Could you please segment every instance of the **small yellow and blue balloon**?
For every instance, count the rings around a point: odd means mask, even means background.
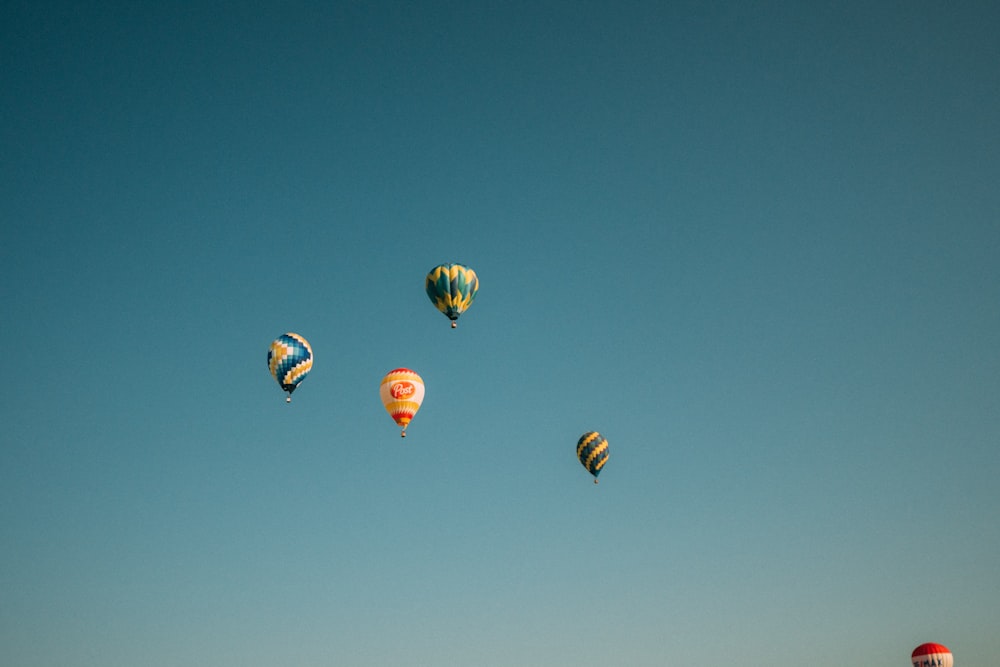
[[[380,390],[380,396],[385,408],[396,424],[402,428],[401,437],[406,437],[406,428],[421,406],[424,397],[425,389],[422,378],[414,371],[404,368],[398,368],[387,373],[381,381]]]
[[[594,476],[594,484],[598,483],[598,476],[609,458],[609,448],[607,439],[597,432],[593,431],[582,434],[577,444],[577,456],[582,465]]]
[[[287,394],[286,402],[291,402],[291,395],[312,369],[313,363],[313,354],[311,346],[305,338],[298,334],[289,332],[280,336],[271,343],[267,356],[268,367],[272,376]]]
[[[479,283],[477,275],[471,268],[458,264],[447,263],[434,267],[427,275],[425,279],[425,290],[428,296],[437,309],[447,316],[452,322],[451,327],[456,329],[458,317],[470,307],[479,289]]]

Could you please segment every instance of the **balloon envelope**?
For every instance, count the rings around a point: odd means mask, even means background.
[[[267,361],[270,372],[281,387],[290,395],[306,377],[313,365],[313,353],[310,345],[305,338],[295,333],[290,332],[278,337],[272,342],[268,351]]]
[[[447,263],[434,267],[427,275],[425,279],[425,290],[432,303],[453,322],[453,328],[458,318],[472,303],[478,291],[479,283],[477,275],[471,268],[458,264]]]
[[[598,476],[609,458],[609,448],[607,440],[599,432],[586,432],[578,441],[577,448],[577,456],[581,463],[594,477],[596,484]]]
[[[424,384],[420,376],[412,370],[404,368],[399,368],[391,371],[385,375],[380,384],[380,396],[387,411],[398,426],[402,427],[401,435],[405,437],[407,426],[421,406],[425,391]]]
[[[949,649],[943,645],[935,643],[926,643],[917,647],[911,654],[911,659],[912,667],[953,667],[953,656]]]

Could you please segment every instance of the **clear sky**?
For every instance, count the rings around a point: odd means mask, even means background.
[[[45,2],[5,1],[0,21],[0,317],[7,371],[0,395],[0,663],[14,667],[426,666],[430,667],[903,666],[920,642],[948,644],[959,667],[994,666],[1000,647],[1000,17],[996,2],[382,2],[279,3]],[[423,294],[424,274],[439,262],[465,262],[481,276],[479,297],[454,330]],[[288,404],[265,366],[268,343],[286,330],[305,335],[315,351],[315,369]],[[426,381],[425,403],[402,441],[377,395],[381,376],[403,365]],[[597,487],[575,458],[575,441],[589,429],[607,435],[612,453]]]

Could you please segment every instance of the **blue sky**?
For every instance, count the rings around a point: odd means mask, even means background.
[[[906,665],[911,648],[929,640],[950,646],[960,667],[992,665],[999,650],[1000,456],[1000,51],[993,3],[894,2],[862,7],[807,3],[300,3],[6,3],[1,13],[0,329],[8,346],[8,380],[0,389],[0,662],[11,665],[571,666],[622,665]],[[470,264],[482,280],[478,298],[453,332],[422,292],[425,272],[442,261]],[[288,330],[305,335],[316,353],[313,372],[287,406],[264,364],[269,341]],[[427,395],[403,442],[377,397],[380,377],[402,365],[423,375]],[[577,437],[592,429],[607,435],[612,455],[597,487],[573,456]]]

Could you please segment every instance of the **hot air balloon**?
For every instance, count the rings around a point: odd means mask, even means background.
[[[387,411],[396,423],[402,427],[401,437],[406,437],[406,428],[420,407],[425,393],[424,383],[419,375],[413,371],[405,368],[399,368],[391,371],[382,379],[380,387],[380,396]]]
[[[305,378],[312,368],[313,362],[313,354],[310,344],[301,336],[295,333],[287,333],[272,341],[267,356],[267,361],[270,372],[278,383],[288,394],[286,402],[291,402],[291,394]]]
[[[458,317],[469,308],[476,296],[479,286],[478,276],[471,268],[458,264],[449,264],[435,266],[427,275],[425,281],[425,289],[428,296],[438,310],[445,314],[452,322],[451,327],[456,329]]]
[[[924,643],[914,649],[911,655],[911,659],[912,667],[953,667],[953,656],[949,649],[943,645],[935,643]]]
[[[609,448],[607,440],[600,433],[593,431],[585,433],[578,441],[577,448],[577,456],[581,463],[594,477],[594,484],[598,483],[598,476],[609,458]]]

